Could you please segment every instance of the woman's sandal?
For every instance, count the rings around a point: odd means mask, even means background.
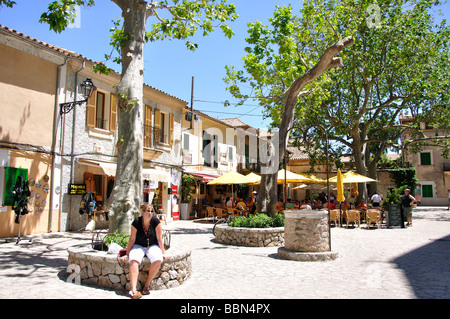
[[[137,291],[130,291],[129,293],[132,299],[138,299],[142,297],[142,296],[141,292]]]
[[[142,295],[149,295],[150,293],[149,287],[145,287],[145,285],[142,290]]]

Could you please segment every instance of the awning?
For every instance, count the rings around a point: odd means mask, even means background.
[[[219,177],[219,175],[213,175],[201,173],[186,172],[184,173],[189,174],[198,177],[202,178],[204,182],[208,182],[207,183]]]
[[[164,182],[171,183],[171,178],[170,174],[164,171],[159,170],[155,169],[142,169],[142,178],[145,180],[150,180],[158,182]],[[87,159],[78,159],[80,164],[88,165],[96,167],[101,168],[106,175],[111,176],[115,176],[116,172],[116,163],[99,161]]]
[[[106,175],[111,176],[115,176],[116,172],[116,163],[109,162],[95,161],[97,160],[81,159],[81,158],[78,160],[80,164],[88,165],[101,168]]]
[[[144,180],[150,180],[158,182],[165,182],[170,183],[171,181],[171,177],[169,173],[160,170],[154,169],[143,169],[142,172],[142,176]]]

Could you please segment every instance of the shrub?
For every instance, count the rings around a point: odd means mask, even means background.
[[[393,191],[388,191],[386,196],[383,200],[382,205],[383,210],[387,211],[389,208],[389,204],[400,204],[401,202],[401,198],[404,194],[405,189],[409,186],[405,185],[398,188],[395,188],[391,190]]]
[[[128,244],[129,239],[129,235],[120,234],[117,229],[115,232],[106,236],[103,241],[106,246],[108,246],[113,242],[119,245],[123,248],[126,248]]]
[[[231,220],[229,224],[230,227],[238,227],[257,228],[261,228],[280,227],[284,226],[284,215],[280,214],[277,214],[273,217],[268,216],[265,214],[257,214],[255,215],[251,215],[247,217],[243,216],[239,216]]]
[[[285,218],[283,214],[279,213],[277,213],[273,218],[273,227],[284,227]]]

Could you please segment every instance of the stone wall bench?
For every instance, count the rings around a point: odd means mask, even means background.
[[[280,246],[284,245],[284,227],[264,228],[253,228],[235,227],[231,227],[226,224],[216,225],[216,242],[224,244],[236,245],[240,245],[252,247],[267,247]]]
[[[67,272],[70,273],[68,280],[72,282],[96,286],[117,290],[130,290],[129,277],[129,263],[127,262],[123,267],[118,264],[117,259],[117,254],[109,254],[106,252],[83,248],[68,248],[69,255]],[[150,286],[150,290],[158,290],[176,287],[185,282],[191,275],[192,270],[191,261],[191,251],[179,251],[172,247],[166,253],[166,259],[161,265],[160,270],[152,281]],[[139,291],[143,286],[147,277],[150,262],[145,256],[140,266],[137,288]]]

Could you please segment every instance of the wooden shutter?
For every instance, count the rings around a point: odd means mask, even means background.
[[[173,114],[169,114],[169,142],[170,146],[173,146],[173,137],[174,121],[174,116]]]
[[[161,115],[160,110],[156,109],[155,112],[154,131],[154,141],[155,143],[159,143],[161,139],[161,130],[160,132],[161,126]]]
[[[110,102],[110,118],[109,125],[110,123],[109,130],[112,132],[116,132],[117,128],[117,102],[116,95],[115,95],[111,93]]]
[[[97,91],[95,88],[91,96],[88,100],[87,102],[86,121],[86,125],[89,127],[95,127],[96,125],[96,105],[97,95]]]
[[[145,105],[144,107],[145,111],[144,114],[145,118],[144,119],[144,147],[149,147],[149,149],[152,145],[151,141],[152,131],[152,107]]]

